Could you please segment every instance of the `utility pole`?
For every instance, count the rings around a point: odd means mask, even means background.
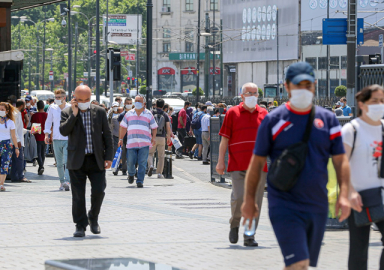
[[[278,94],[280,94],[279,73],[279,31],[278,14],[278,9],[276,9],[276,34],[277,50],[277,84]]]
[[[51,69],[49,70],[53,71],[53,50],[51,50]],[[54,78],[51,82],[51,90],[53,93],[54,87]]]
[[[150,109],[152,106],[151,102],[152,88],[152,27],[153,29],[152,20],[152,13],[153,5],[152,0],[148,0],[147,3],[147,51],[146,49],[147,55],[147,64],[146,71],[147,75],[146,82],[146,95],[147,109]]]
[[[110,98],[110,107],[112,107],[113,99],[114,74],[114,52],[113,48],[109,48],[107,54],[109,53],[109,60],[108,58],[109,64],[109,70],[106,71],[109,72],[109,80]]]
[[[74,80],[73,78],[74,84],[74,89],[76,89],[77,85],[77,58],[78,36],[78,23],[76,20],[75,27],[75,48],[74,65]]]
[[[138,82],[139,74],[139,31],[142,29],[139,29],[139,1],[137,1],[137,34],[136,51],[136,76],[137,84],[136,82],[137,93],[139,93],[139,80]]]
[[[45,50],[46,34],[46,8],[44,5],[43,9],[44,7],[44,33],[43,48],[43,52],[42,50],[43,55],[43,59],[42,76],[42,88],[44,91],[45,77]]]
[[[221,96],[223,99],[224,95],[224,88],[223,90],[224,84],[224,72],[223,55],[223,29],[222,18],[220,21],[221,40],[220,47],[220,73],[221,91]]]
[[[196,67],[197,73],[196,92],[196,105],[199,101],[200,89],[199,85],[199,81],[200,75],[199,77],[200,71],[199,73],[200,65],[200,37],[201,33],[200,29],[201,25],[201,0],[199,0],[198,3],[198,20],[197,39],[197,69]],[[208,59],[205,59],[205,61],[209,61],[209,57]]]
[[[96,0],[96,98],[99,103],[100,101],[100,29],[99,31],[100,27],[99,25],[100,23],[100,7],[99,0]]]
[[[71,16],[70,12],[71,8],[71,0],[68,0],[68,24],[68,100],[71,100],[72,94],[72,40],[71,21]]]
[[[88,85],[92,90],[91,85],[91,53],[91,20],[89,20],[88,25]]]
[[[216,30],[215,17],[216,3],[214,0],[213,6],[214,4],[213,11],[213,31],[210,32],[213,34],[213,50],[212,48],[213,56],[213,60],[212,77],[212,84],[213,90],[212,95],[213,93],[213,99],[215,96],[215,81],[216,69],[215,65],[216,55],[216,50],[215,37],[217,32]]]
[[[107,72],[110,72],[107,70],[108,52],[108,36],[109,16],[109,1],[107,0],[106,3],[106,17],[105,34],[105,50],[106,48],[105,57],[105,85],[104,83],[105,88],[104,93],[106,97],[107,94],[107,84],[108,86],[107,77]],[[111,104],[110,104],[111,106],[113,105]]]
[[[204,87],[205,97],[208,98],[209,84],[210,63],[210,52],[208,44],[209,44],[209,38],[210,37],[206,36],[205,41],[205,52],[204,71]],[[206,13],[205,20],[206,24],[205,28],[205,32],[207,33],[211,32],[210,29],[210,20],[209,13]]]
[[[356,47],[356,36],[357,18],[356,13],[357,9],[356,4],[356,0],[349,0],[348,13],[347,19],[348,23],[347,36],[347,99],[352,107],[356,106],[355,105],[354,97],[355,95],[355,65],[356,57],[355,59]],[[354,111],[354,108],[351,110]]]
[[[32,60],[30,56],[28,64],[29,66],[29,74],[28,78],[29,82],[29,86],[28,88],[30,93],[31,89],[31,60]],[[29,51],[31,51],[31,44],[29,44]]]
[[[330,97],[330,65],[330,45],[327,45],[327,72],[326,76],[327,84],[327,96]],[[329,0],[327,0],[327,19],[329,19]]]
[[[36,53],[36,75],[37,73],[36,80],[36,89],[40,89],[39,85],[40,85],[39,67],[39,41],[38,28],[38,24],[36,27],[37,42]]]

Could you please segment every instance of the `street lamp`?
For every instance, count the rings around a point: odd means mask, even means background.
[[[51,53],[51,70],[53,73],[53,51],[55,51],[51,48],[47,48],[46,51],[50,51]],[[54,80],[52,77],[51,84],[51,91],[55,90],[54,89]]]

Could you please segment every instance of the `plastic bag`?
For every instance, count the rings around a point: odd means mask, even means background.
[[[121,146],[119,147],[118,148],[116,152],[112,163],[112,167],[111,168],[113,172],[117,172],[119,168],[121,157],[122,151]]]
[[[41,134],[42,130],[41,128],[41,124],[39,123],[33,123],[31,129],[31,133],[34,134]]]
[[[176,135],[173,139],[172,137],[172,142],[176,150],[182,147],[182,145]]]

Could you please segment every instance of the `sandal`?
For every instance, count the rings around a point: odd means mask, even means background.
[[[7,190],[5,188],[2,184],[0,187],[0,192],[5,191]]]
[[[32,181],[27,179],[27,178],[24,177],[21,181],[23,183],[32,183]]]

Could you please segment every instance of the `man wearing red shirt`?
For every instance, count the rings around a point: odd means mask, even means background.
[[[45,154],[46,146],[45,141],[44,143],[45,136],[44,132],[43,132],[45,128],[45,122],[47,118],[48,114],[44,111],[45,103],[41,100],[37,102],[37,106],[38,112],[32,115],[31,122],[32,126],[35,122],[36,123],[41,125],[41,133],[34,133],[35,138],[37,143],[38,162],[39,166],[38,171],[38,175],[42,175],[44,171]]]
[[[179,111],[178,120],[178,127],[177,129],[178,133],[178,137],[180,142],[183,146],[177,150],[179,153],[180,154],[176,155],[176,158],[183,158],[182,155],[183,150],[184,146],[184,139],[186,136],[188,131],[186,129],[187,119],[187,115],[186,111],[189,106],[190,106],[190,102],[186,101],[184,105],[184,108]]]
[[[231,108],[227,111],[223,124],[219,133],[222,137],[219,150],[219,156],[218,163],[215,170],[220,174],[224,174],[225,170],[225,154],[228,148],[229,157],[228,162],[228,167],[227,171],[231,173],[232,182],[231,205],[230,233],[229,238],[230,242],[234,244],[238,242],[238,235],[241,217],[241,206],[243,202],[244,190],[244,182],[247,169],[252,156],[252,152],[257,134],[258,129],[262,121],[267,114],[267,111],[257,105],[258,89],[257,85],[253,83],[247,83],[243,85],[241,97],[243,102],[238,105]],[[256,195],[256,200],[261,208],[262,201],[265,183],[266,183],[266,167],[261,174],[261,178],[259,191]],[[248,236],[244,235],[244,246],[259,246],[253,236]],[[255,225],[257,229],[258,218]]]

